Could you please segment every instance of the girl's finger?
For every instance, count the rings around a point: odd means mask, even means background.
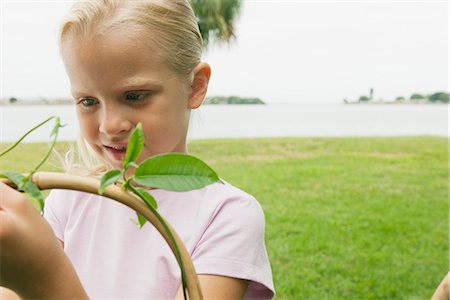
[[[0,207],[2,210],[6,210],[10,209],[18,204],[21,204],[24,200],[27,201],[25,196],[16,190],[3,183],[0,182]]]

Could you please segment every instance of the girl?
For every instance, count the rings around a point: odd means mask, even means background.
[[[94,0],[75,3],[62,26],[60,40],[61,53],[70,82],[80,126],[83,152],[82,167],[92,175],[97,175],[113,167],[120,168],[126,150],[128,138],[138,122],[142,123],[145,139],[145,145],[139,161],[157,154],[171,152],[187,153],[186,140],[190,111],[200,106],[206,94],[211,71],[209,65],[200,61],[202,42],[195,16],[187,0],[143,0],[139,1]],[[0,231],[2,245],[1,264],[1,284],[14,290],[23,298],[160,299],[182,298],[179,269],[175,259],[159,233],[150,224],[138,229],[129,219],[134,217],[134,212],[124,206],[98,196],[74,191],[53,190],[47,199],[44,215],[64,249],[65,256],[55,244],[55,240],[47,225],[18,193],[1,185],[0,215],[5,224]],[[214,184],[198,190],[180,193],[158,190],[149,191],[158,201],[158,210],[177,231],[190,253],[197,272],[205,299],[271,299],[274,294],[271,271],[264,243],[264,215],[257,201],[249,195],[227,183]]]

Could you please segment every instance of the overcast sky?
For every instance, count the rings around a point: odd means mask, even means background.
[[[256,97],[270,103],[291,102],[341,102],[344,98],[353,100],[364,94],[368,94],[371,87],[375,89],[375,98],[391,99],[400,96],[409,97],[413,92],[430,93],[449,89],[448,65],[449,41],[449,9],[447,1],[282,1],[245,0],[243,4],[240,16],[236,24],[238,39],[229,45],[212,47],[205,52],[204,60],[211,64],[213,72],[208,95],[234,95]],[[60,20],[71,5],[71,1],[39,1],[1,0],[1,84],[3,97],[34,98],[70,97],[68,81],[58,54],[57,43],[57,31]]]

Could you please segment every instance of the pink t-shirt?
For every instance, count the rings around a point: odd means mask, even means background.
[[[136,214],[129,208],[121,204],[96,195],[66,190],[53,190],[46,201],[44,214],[58,238],[64,242],[65,251],[72,262],[86,291],[91,299],[173,299],[180,285],[180,271],[175,258],[165,241],[153,226],[148,223],[140,230],[130,219],[136,220]],[[198,274],[213,274],[250,280],[245,299],[272,299],[274,292],[271,269],[264,242],[264,214],[258,202],[250,195],[227,183],[223,184],[217,183],[201,189],[182,193],[159,190],[150,191],[157,201],[159,213],[166,218],[180,236],[190,254]]]

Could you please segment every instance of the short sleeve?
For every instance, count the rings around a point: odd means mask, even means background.
[[[248,287],[245,299],[272,299],[274,292],[271,269],[264,241],[264,229],[265,225],[264,214],[258,202],[249,195],[230,198],[224,201],[217,208],[214,215],[192,254],[192,258],[198,274],[213,274],[243,279],[251,281]]]
[[[54,233],[59,240],[64,241],[64,229],[63,225],[61,221],[61,213],[58,214],[61,210],[60,206],[62,201],[57,200],[62,196],[63,192],[59,190],[52,190],[49,194],[45,201],[44,212],[44,217],[52,228]]]

